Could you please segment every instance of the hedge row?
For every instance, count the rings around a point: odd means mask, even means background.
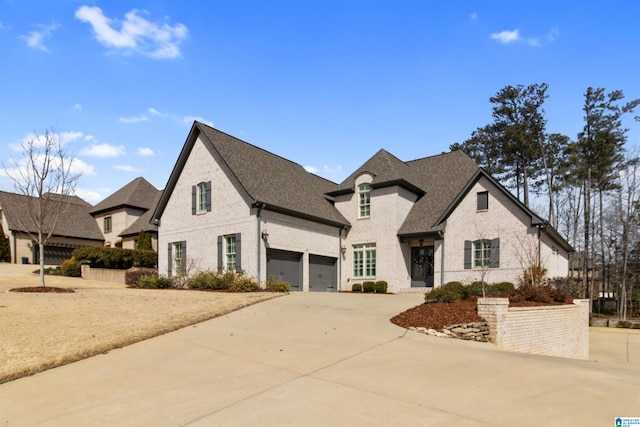
[[[95,268],[120,269],[127,269],[133,267],[142,267],[153,268],[157,266],[157,253],[153,250],[138,250],[117,248],[101,247],[86,247],[75,249],[72,254],[80,263],[85,263]]]

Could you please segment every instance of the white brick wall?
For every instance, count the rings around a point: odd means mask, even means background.
[[[481,279],[481,271],[477,269],[464,269],[464,240],[472,240],[500,238],[500,267],[488,269],[484,280],[489,283],[506,281],[517,283],[517,277],[522,275],[523,265],[527,265],[526,258],[536,256],[538,230],[530,226],[530,217],[512,202],[505,194],[483,177],[469,192],[446,221],[445,242],[445,275],[444,282],[454,281],[471,282]],[[546,235],[542,234],[540,247],[542,265],[549,270],[548,277],[566,276],[568,261],[567,253],[553,244]],[[477,211],[477,192],[489,191],[489,208],[485,211]],[[549,245],[557,250],[553,251]]]
[[[368,174],[363,174],[356,178],[355,184],[356,192],[352,194],[337,197],[335,206],[352,225],[344,242],[346,249],[344,256],[344,267],[342,271],[342,279],[345,289],[350,289],[353,283],[361,283],[366,280],[383,280],[388,282],[388,292],[397,292],[401,289],[410,288],[410,274],[408,260],[410,256],[410,247],[400,243],[397,235],[398,231],[416,200],[416,196],[403,188],[397,186],[372,189],[370,198],[371,214],[369,218],[358,218],[359,206],[357,189],[360,184],[370,182],[374,178]],[[353,278],[353,244],[376,243],[376,276],[372,278]]]
[[[507,298],[479,298],[478,303],[478,315],[484,318],[490,327],[492,341],[501,349],[510,351],[580,359],[587,359],[589,352],[589,300],[574,300],[574,304],[568,305],[529,307],[509,307]]]
[[[268,244],[270,248],[303,253],[303,289],[308,291],[308,255],[312,254],[339,258],[340,250],[339,228],[281,214],[262,209],[259,228],[256,208],[251,208],[251,203],[214,153],[209,151],[199,138],[193,148],[164,211],[159,229],[159,272],[166,274],[168,270],[168,243],[187,241],[187,264],[193,266],[195,270],[213,270],[217,268],[218,255],[217,236],[241,233],[241,267],[249,276],[259,278],[262,284],[266,279],[266,246],[258,233],[266,230],[268,234]],[[212,211],[195,216],[191,214],[191,202],[192,186],[208,180],[212,183]],[[258,247],[260,251],[258,267]]]

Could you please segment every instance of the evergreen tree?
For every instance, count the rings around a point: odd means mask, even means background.
[[[143,230],[141,230],[138,237],[137,245],[136,249],[144,250],[148,250],[152,249],[152,245],[151,238],[150,234],[146,232]]]
[[[10,262],[11,260],[9,244],[9,241],[4,232],[2,225],[0,221],[0,262]]]

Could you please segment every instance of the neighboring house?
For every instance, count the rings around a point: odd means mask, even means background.
[[[157,227],[150,222],[150,217],[158,202],[161,192],[142,177],[138,177],[96,205],[90,212],[95,219],[104,237],[105,246],[129,249],[135,249],[140,231],[144,230],[151,235],[153,249],[157,251]]]
[[[302,166],[195,121],[152,217],[153,224],[158,224],[159,272],[171,275],[184,271],[223,269],[242,270],[262,283],[270,277],[290,282],[293,290],[326,291],[349,290],[355,282],[387,280],[390,292],[437,286],[453,280],[470,282],[484,278],[486,282],[515,281],[526,266],[541,262],[550,277],[567,275],[570,245],[544,221],[528,209],[461,151],[405,162],[381,150],[339,185],[305,171]]]
[[[102,246],[104,241],[103,236],[95,221],[89,213],[92,208],[90,204],[76,196],[57,196],[58,200],[51,200],[56,207],[64,211],[63,220],[58,223],[53,234],[45,247],[44,259],[45,265],[59,265],[66,259],[70,258],[72,250],[79,247],[94,246]],[[13,263],[39,263],[39,247],[32,240],[28,233],[37,234],[37,230],[33,221],[30,220],[29,207],[31,197],[17,194],[0,191],[0,217],[3,228],[9,240],[11,259]]]

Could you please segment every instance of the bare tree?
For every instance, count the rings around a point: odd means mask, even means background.
[[[44,260],[45,246],[54,233],[59,222],[63,220],[69,207],[70,200],[69,196],[74,194],[77,183],[81,175],[72,169],[73,158],[63,144],[58,134],[52,129],[47,129],[43,135],[36,134],[26,139],[22,144],[23,159],[19,162],[12,158],[13,168],[9,170],[5,167],[5,172],[12,180],[16,193],[26,196],[27,206],[25,210],[27,214],[27,218],[17,218],[21,226],[39,248],[40,262],[40,285],[45,287],[44,272]]]

